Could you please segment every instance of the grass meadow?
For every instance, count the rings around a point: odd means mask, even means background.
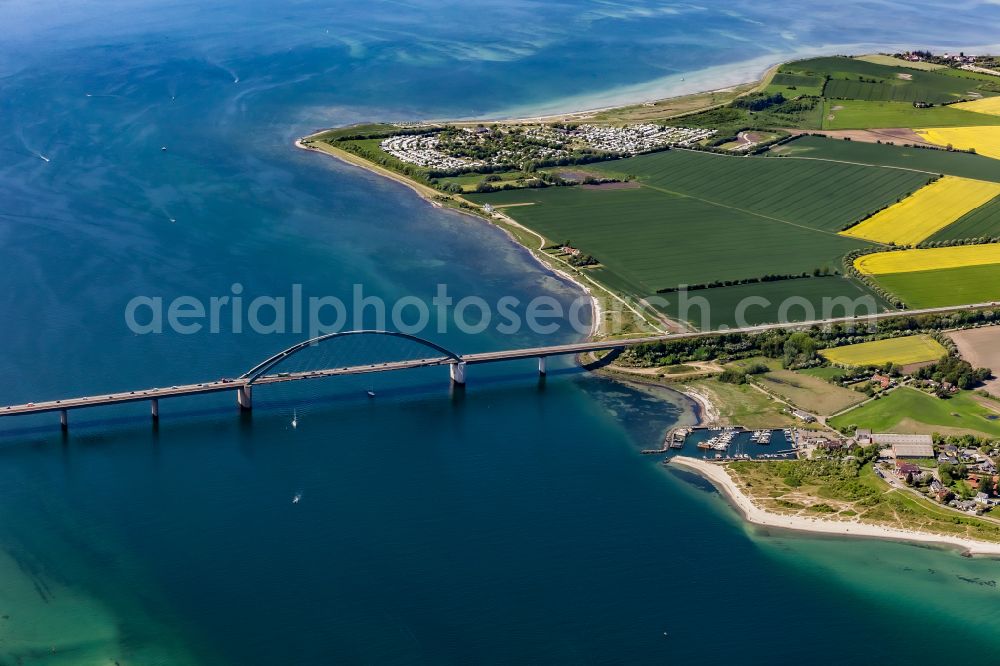
[[[928,108],[916,108],[909,102],[846,100],[834,100],[826,99],[824,103],[822,126],[823,130],[890,128],[987,126],[1000,125],[1000,116],[995,116],[956,109],[950,106],[936,106]]]
[[[754,382],[798,407],[807,411],[824,416],[836,413],[866,400],[866,395],[853,390],[836,386],[820,378],[787,370],[775,370],[755,377]]]
[[[853,59],[876,64],[909,69],[913,69],[931,71],[946,69],[947,66],[931,63],[919,61],[913,62],[887,55],[879,54],[872,54],[868,55],[856,56]]]
[[[871,402],[831,419],[830,424],[837,428],[853,425],[879,432],[893,432],[923,434],[957,434],[966,432],[993,437],[1000,437],[1000,404],[967,391],[961,392],[947,399],[941,399],[918,390],[907,387],[899,387],[880,399]]]

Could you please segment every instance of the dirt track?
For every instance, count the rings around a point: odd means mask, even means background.
[[[819,134],[833,138],[849,138],[854,141],[873,143],[881,141],[882,143],[891,142],[898,144],[907,143],[938,147],[934,144],[927,141],[911,129],[907,128],[891,128],[871,130],[805,130],[789,128],[782,130],[794,135],[809,134]]]

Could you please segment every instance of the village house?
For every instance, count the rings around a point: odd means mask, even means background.
[[[872,376],[871,381],[872,383],[877,385],[883,390],[888,389],[893,383],[892,378],[887,375],[877,373]]]
[[[945,502],[952,494],[949,488],[939,481],[935,480],[930,483],[930,490],[939,502]]]
[[[975,512],[979,507],[976,501],[972,500],[953,500],[948,503],[948,505],[963,511]]]
[[[908,475],[915,477],[921,474],[921,468],[911,463],[903,463],[897,463],[896,470],[896,475],[900,478],[904,478]]]
[[[807,423],[813,422],[817,419],[815,416],[809,413],[799,409],[795,409],[791,412],[794,417],[799,419]]]

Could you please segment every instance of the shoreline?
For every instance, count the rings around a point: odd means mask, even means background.
[[[294,146],[299,149],[324,155],[338,160],[346,164],[360,168],[379,176],[385,177],[408,187],[422,199],[435,208],[445,207],[433,197],[446,195],[395,172],[380,166],[346,151],[339,150],[331,146],[325,149],[307,145],[304,141],[327,130],[323,130],[294,140]],[[562,280],[569,282],[585,294],[590,299],[592,315],[591,328],[586,339],[595,339],[599,333],[604,310],[599,300],[588,285],[567,271],[549,265],[537,255],[535,250],[516,238],[510,230],[481,216],[459,208],[453,208],[454,212],[470,217],[499,229],[517,246],[527,251],[528,255],[541,266],[543,270]],[[499,216],[506,222],[538,237],[542,246],[545,238],[502,214]]]
[[[697,474],[712,483],[728,502],[736,508],[747,523],[793,531],[842,537],[874,538],[923,545],[959,549],[963,555],[979,555],[1000,558],[1000,544],[953,536],[891,528],[868,523],[831,521],[818,518],[808,518],[773,513],[760,508],[739,487],[723,467],[709,462],[683,456],[673,456],[668,466],[677,465]]]
[[[804,59],[842,55],[870,55],[899,52],[914,48],[913,44],[897,43],[848,42],[844,43],[826,43],[785,50],[779,53],[766,54],[737,61],[669,75],[640,83],[620,85],[595,92],[567,96],[544,103],[505,108],[476,117],[470,117],[452,121],[457,123],[484,122],[516,122],[586,115],[650,103],[657,103],[696,95],[722,92],[748,85],[757,86],[768,78],[770,72],[787,63]],[[921,47],[933,51],[995,52],[1000,50],[1000,43],[995,44],[925,45]]]
[[[607,297],[617,301],[652,331],[663,333],[672,328],[685,329],[684,325],[678,322],[657,319],[657,325],[653,323],[630,303],[603,285],[584,275],[574,275],[566,263],[567,268],[551,264],[538,255],[545,243],[545,237],[499,211],[493,215],[504,224],[498,224],[495,220],[458,207],[449,209],[500,229],[514,244],[523,249],[547,272],[562,280],[569,282],[585,294],[591,300],[592,316],[591,329],[586,339],[593,340],[600,336],[605,309],[594,291],[599,288]],[[324,133],[329,130],[320,130],[294,140],[293,145],[298,149],[323,155],[365,170],[376,175],[390,179],[409,188],[422,199],[436,208],[446,208],[437,197],[468,203],[462,196],[441,192],[398,173],[351,153],[329,146],[322,148],[305,143],[311,138]],[[534,248],[517,238],[507,226],[514,227],[539,239],[539,248]],[[554,262],[559,260],[550,258]]]

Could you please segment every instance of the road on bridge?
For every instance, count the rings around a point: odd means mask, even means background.
[[[857,317],[845,317],[780,324],[765,324],[738,328],[666,334],[625,339],[604,340],[449,356],[444,355],[412,360],[388,362],[300,372],[282,372],[248,378],[226,379],[161,388],[154,388],[8,406],[0,408],[0,416],[24,415],[59,411],[62,415],[62,425],[66,427],[66,413],[70,410],[150,400],[153,404],[153,416],[158,418],[158,399],[232,391],[240,392],[240,404],[249,409],[249,393],[252,386],[347,375],[354,375],[437,366],[470,365],[524,359],[542,359],[553,356],[619,349],[640,344],[718,336],[722,334],[747,334],[779,329],[799,329],[848,323],[872,323],[883,319],[974,310],[999,306],[994,302],[977,304],[885,312]],[[457,376],[453,368],[452,379],[464,384],[464,369]],[[293,349],[305,348],[304,342]],[[374,331],[370,333],[396,334]]]

